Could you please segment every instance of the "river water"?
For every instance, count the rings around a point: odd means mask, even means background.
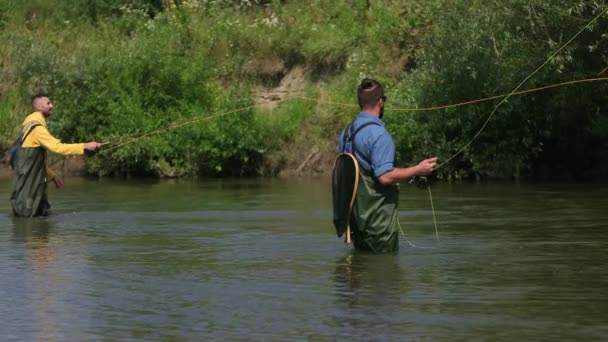
[[[9,214],[10,179],[1,181],[0,187],[0,275],[0,341],[164,340],[168,341],[215,340],[308,340],[312,341],[481,340],[608,340],[608,184],[437,184],[432,188],[440,241],[437,245],[427,190],[402,185],[399,217],[408,240],[403,237],[398,255],[375,255],[355,253],[336,237],[331,224],[329,180],[258,180],[164,181],[67,179],[65,188],[48,192],[56,215],[43,219],[13,219]]]

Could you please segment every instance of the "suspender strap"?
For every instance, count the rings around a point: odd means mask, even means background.
[[[33,121],[23,128],[22,133],[21,143],[23,143],[25,140],[33,130],[36,127],[41,125],[42,124],[36,121]]]
[[[352,147],[352,152],[357,158],[357,155],[371,167],[371,161],[367,157],[362,154],[357,152],[354,138],[356,134],[366,127],[371,125],[375,125],[380,126],[377,122],[367,122],[358,127],[354,130],[354,121],[345,129],[345,133],[343,139],[343,145],[345,149],[348,143],[350,143]]]

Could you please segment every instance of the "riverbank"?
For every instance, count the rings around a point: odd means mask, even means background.
[[[9,1],[0,6],[0,66],[0,148],[12,144],[33,93],[49,92],[56,108],[48,129],[64,142],[105,141],[115,143],[185,121],[189,124],[132,142],[86,161],[86,173],[103,176],[150,177],[241,177],[326,173],[332,166],[336,136],[357,112],[355,89],[364,77],[376,78],[386,86],[387,107],[416,109],[458,103],[506,93],[544,64],[520,89],[553,85],[568,81],[595,78],[606,68],[608,50],[601,48],[607,19],[601,15],[608,4],[602,1],[596,6],[578,1],[552,2],[533,0],[467,4],[448,0],[371,2],[346,0],[307,2],[285,1],[207,1],[185,0],[166,2],[133,1],[124,6],[115,1],[105,3],[56,0],[51,7],[40,2]],[[384,121],[395,141],[397,165],[409,165],[431,155],[447,158],[468,147],[437,172],[441,179],[550,179],[554,178],[603,179],[607,177],[608,122],[606,118],[608,82],[576,84],[512,97],[495,112],[496,100],[459,107],[428,111],[387,111]],[[320,103],[299,99],[286,100],[293,94],[325,101]],[[567,46],[547,62],[547,57],[568,41]],[[223,114],[211,120],[204,117]]]

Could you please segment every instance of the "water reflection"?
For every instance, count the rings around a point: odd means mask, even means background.
[[[13,237],[15,241],[20,241],[28,243],[33,242],[37,243],[42,242],[48,242],[49,235],[52,230],[52,222],[47,218],[25,218],[13,217]]]
[[[400,264],[398,255],[377,255],[353,251],[347,255],[338,259],[335,271],[336,301],[336,306],[341,309],[335,318],[340,331],[339,336],[351,336],[364,339],[378,340],[380,337],[390,339],[400,335],[402,327],[395,319],[401,310],[404,300],[407,296],[410,285],[407,278],[407,274]]]
[[[157,184],[105,181],[102,187],[97,182],[81,181],[57,196],[55,207],[65,213],[42,219],[15,220],[0,214],[0,341],[211,340],[358,340],[369,341],[450,340],[553,341],[606,340],[608,315],[605,294],[608,284],[607,187],[558,188],[560,194],[548,194],[529,187],[517,189],[461,186],[434,190],[441,240],[438,248],[413,248],[402,240],[398,255],[372,255],[346,251],[329,228],[330,206],[325,182],[313,184],[261,180],[256,186],[255,181],[223,183],[219,182]],[[427,193],[413,191],[402,197],[400,217],[413,243],[433,247],[435,239]],[[0,197],[8,198],[10,189],[0,186]],[[6,202],[0,211],[9,212]]]
[[[59,298],[64,291],[66,284],[58,271],[59,266],[57,246],[51,243],[51,236],[54,230],[52,222],[47,218],[37,218],[33,219],[23,218],[13,218],[13,240],[24,245],[23,256],[26,267],[23,287],[28,288],[24,293],[23,304],[31,309],[30,315],[31,325],[30,338],[35,341],[46,341],[61,340],[64,335],[61,322],[56,312],[66,312]]]

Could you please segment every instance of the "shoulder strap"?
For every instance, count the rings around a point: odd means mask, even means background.
[[[371,125],[378,125],[379,127],[379,124],[375,122],[367,122],[358,127],[355,131],[354,128],[354,122],[353,122],[345,129],[345,133],[343,137],[343,143],[355,141],[354,140],[354,138],[356,134],[364,128]]]
[[[363,124],[355,130],[351,137],[352,137],[353,140],[355,135],[364,128],[371,125],[376,125],[381,126],[378,123],[374,122],[367,122]]]
[[[43,125],[40,122],[32,121],[23,128],[21,133],[13,145],[9,148],[9,163],[12,169],[15,169],[16,160],[18,152],[22,145],[24,141],[33,130],[35,127]]]
[[[368,126],[374,125],[381,126],[376,122],[367,122],[363,124],[356,129],[354,129],[354,120],[345,130],[344,138],[344,142],[343,146],[347,146],[348,143],[350,143],[352,147],[352,151],[353,155],[358,156],[369,165],[371,165],[371,161],[363,155],[357,152],[354,138],[356,134],[364,128]]]
[[[22,144],[25,140],[33,130],[35,127],[39,126],[43,125],[42,124],[36,121],[33,121],[31,122],[23,128],[22,133],[21,142]]]
[[[347,144],[351,142],[352,140],[353,134],[354,120],[344,129],[343,142],[343,148],[344,150],[342,152],[347,149]]]

